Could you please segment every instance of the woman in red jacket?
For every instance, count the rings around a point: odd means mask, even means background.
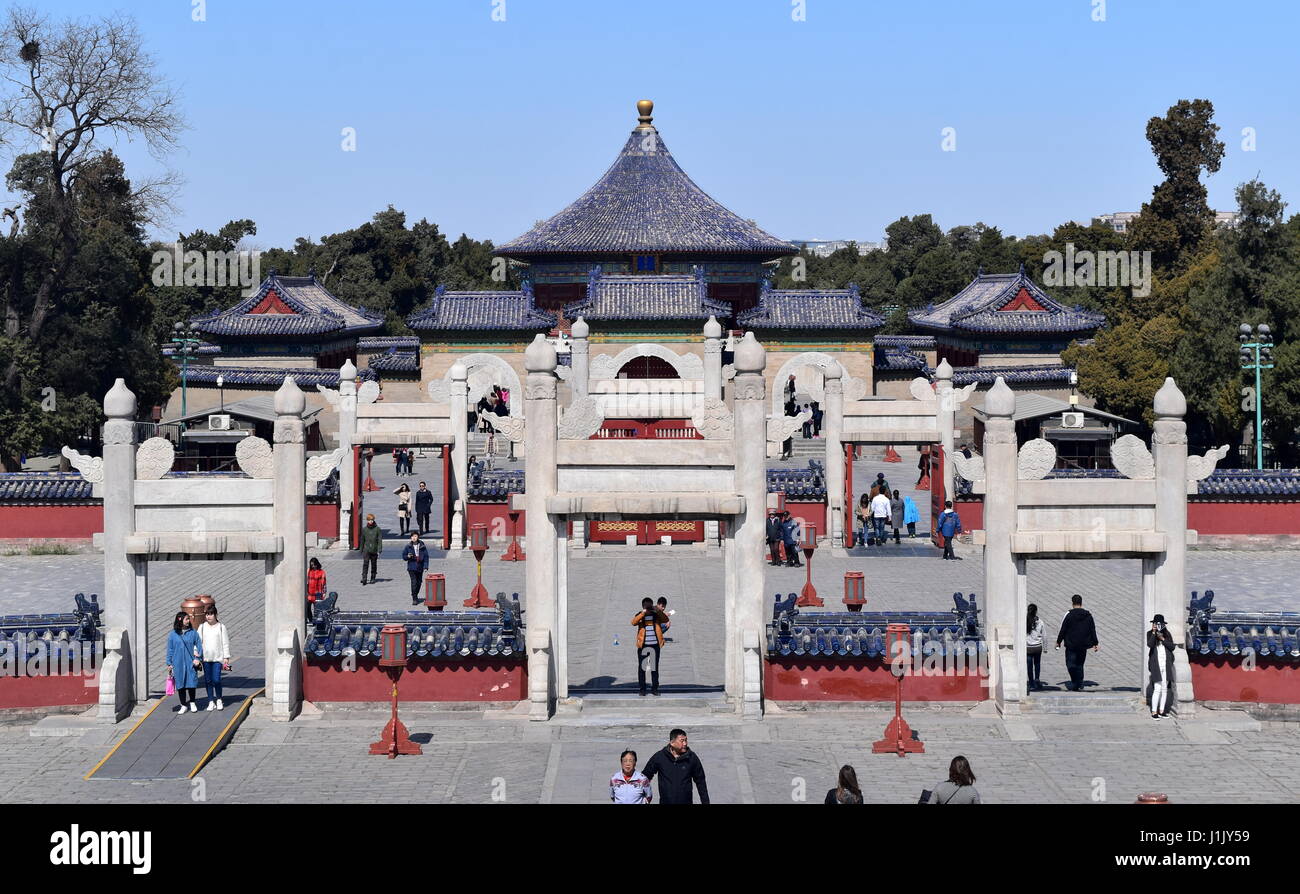
[[[307,576],[307,619],[310,624],[312,616],[312,603],[324,599],[326,588],[326,576],[318,558],[313,557],[310,561]]]

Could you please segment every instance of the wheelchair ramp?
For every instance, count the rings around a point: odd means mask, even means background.
[[[202,684],[197,690],[197,712],[175,713],[179,702],[175,696],[158,699],[125,737],[83,778],[88,779],[142,780],[191,778],[226,744],[247,715],[252,699],[266,692],[261,677],[265,664],[261,658],[244,658],[233,663],[231,671],[223,679],[223,710],[206,711],[207,701]]]

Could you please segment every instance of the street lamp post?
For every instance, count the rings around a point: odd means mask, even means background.
[[[1255,374],[1254,403],[1255,409],[1255,440],[1257,469],[1262,470],[1262,395],[1261,370],[1274,368],[1272,352],[1273,342],[1270,327],[1266,324],[1260,324],[1253,328],[1248,324],[1242,323],[1239,328],[1238,338],[1240,343],[1239,356],[1242,370],[1253,370]]]
[[[187,415],[187,387],[188,363],[190,356],[197,354],[198,347],[201,343],[196,325],[191,322],[187,328],[182,322],[176,322],[173,327],[174,334],[170,342],[176,353],[181,355],[182,375],[182,418]]]

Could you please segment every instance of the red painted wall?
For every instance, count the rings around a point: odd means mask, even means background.
[[[896,695],[896,680],[887,663],[877,659],[788,658],[767,658],[764,679],[764,693],[766,698],[778,701],[847,701],[894,702]],[[903,701],[980,701],[988,698],[987,678],[981,678],[976,672],[958,676],[922,675],[904,677]]]
[[[25,505],[0,504],[0,539],[91,539],[94,533],[102,531],[102,504],[96,503],[88,505],[67,504]]]
[[[1243,669],[1241,656],[1204,656],[1196,654],[1189,656],[1195,694],[1198,701],[1213,701],[1286,704],[1300,704],[1300,666],[1256,658],[1254,671]]]
[[[1300,502],[1201,502],[1189,497],[1188,526],[1205,535],[1300,534]]]
[[[507,509],[507,504],[503,502],[489,503],[469,503],[466,529],[467,537],[470,524],[487,524],[489,541],[498,544],[508,544],[511,532],[510,519]],[[523,547],[523,539],[526,533],[526,510],[519,510],[516,534]]]
[[[336,503],[308,504],[306,508],[306,529],[308,533],[316,532],[320,537],[333,540],[338,537],[340,510]]]
[[[963,531],[967,532],[983,528],[983,500],[979,499],[974,501],[956,501],[953,506],[961,521]]]
[[[522,655],[508,658],[485,658],[475,657],[453,660],[412,659],[399,680],[399,700],[413,702],[500,701],[519,701],[527,698],[527,660]],[[356,671],[341,670],[342,658],[307,656],[303,676],[304,693],[307,700],[325,702],[387,702],[391,700],[392,678],[378,666],[376,659],[366,658],[358,659]]]
[[[79,675],[51,675],[47,676],[0,676],[0,709],[62,706],[69,705],[91,705],[98,701],[98,680],[91,680],[88,686],[86,677]]]

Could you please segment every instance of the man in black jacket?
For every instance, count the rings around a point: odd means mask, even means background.
[[[1065,616],[1061,624],[1056,643],[1057,650],[1064,642],[1066,650],[1065,661],[1071,682],[1066,687],[1073,691],[1078,691],[1082,689],[1084,678],[1084,666],[1088,647],[1098,652],[1099,646],[1093,616],[1082,607],[1082,596],[1077,594],[1072,597],[1072,608]]]
[[[421,535],[427,533],[430,529],[430,519],[432,507],[433,493],[428,490],[425,481],[419,482],[419,488],[415,494],[415,508],[417,519],[417,526]]]
[[[687,736],[683,729],[674,729],[670,732],[668,745],[649,759],[642,772],[648,781],[659,775],[660,804],[694,804],[691,786],[693,780],[702,804],[710,804],[703,767],[697,756],[689,750]]]
[[[770,554],[770,564],[779,567],[782,563],[780,557],[780,543],[782,539],[782,522],[779,514],[773,513],[768,516],[766,527],[766,537]]]

